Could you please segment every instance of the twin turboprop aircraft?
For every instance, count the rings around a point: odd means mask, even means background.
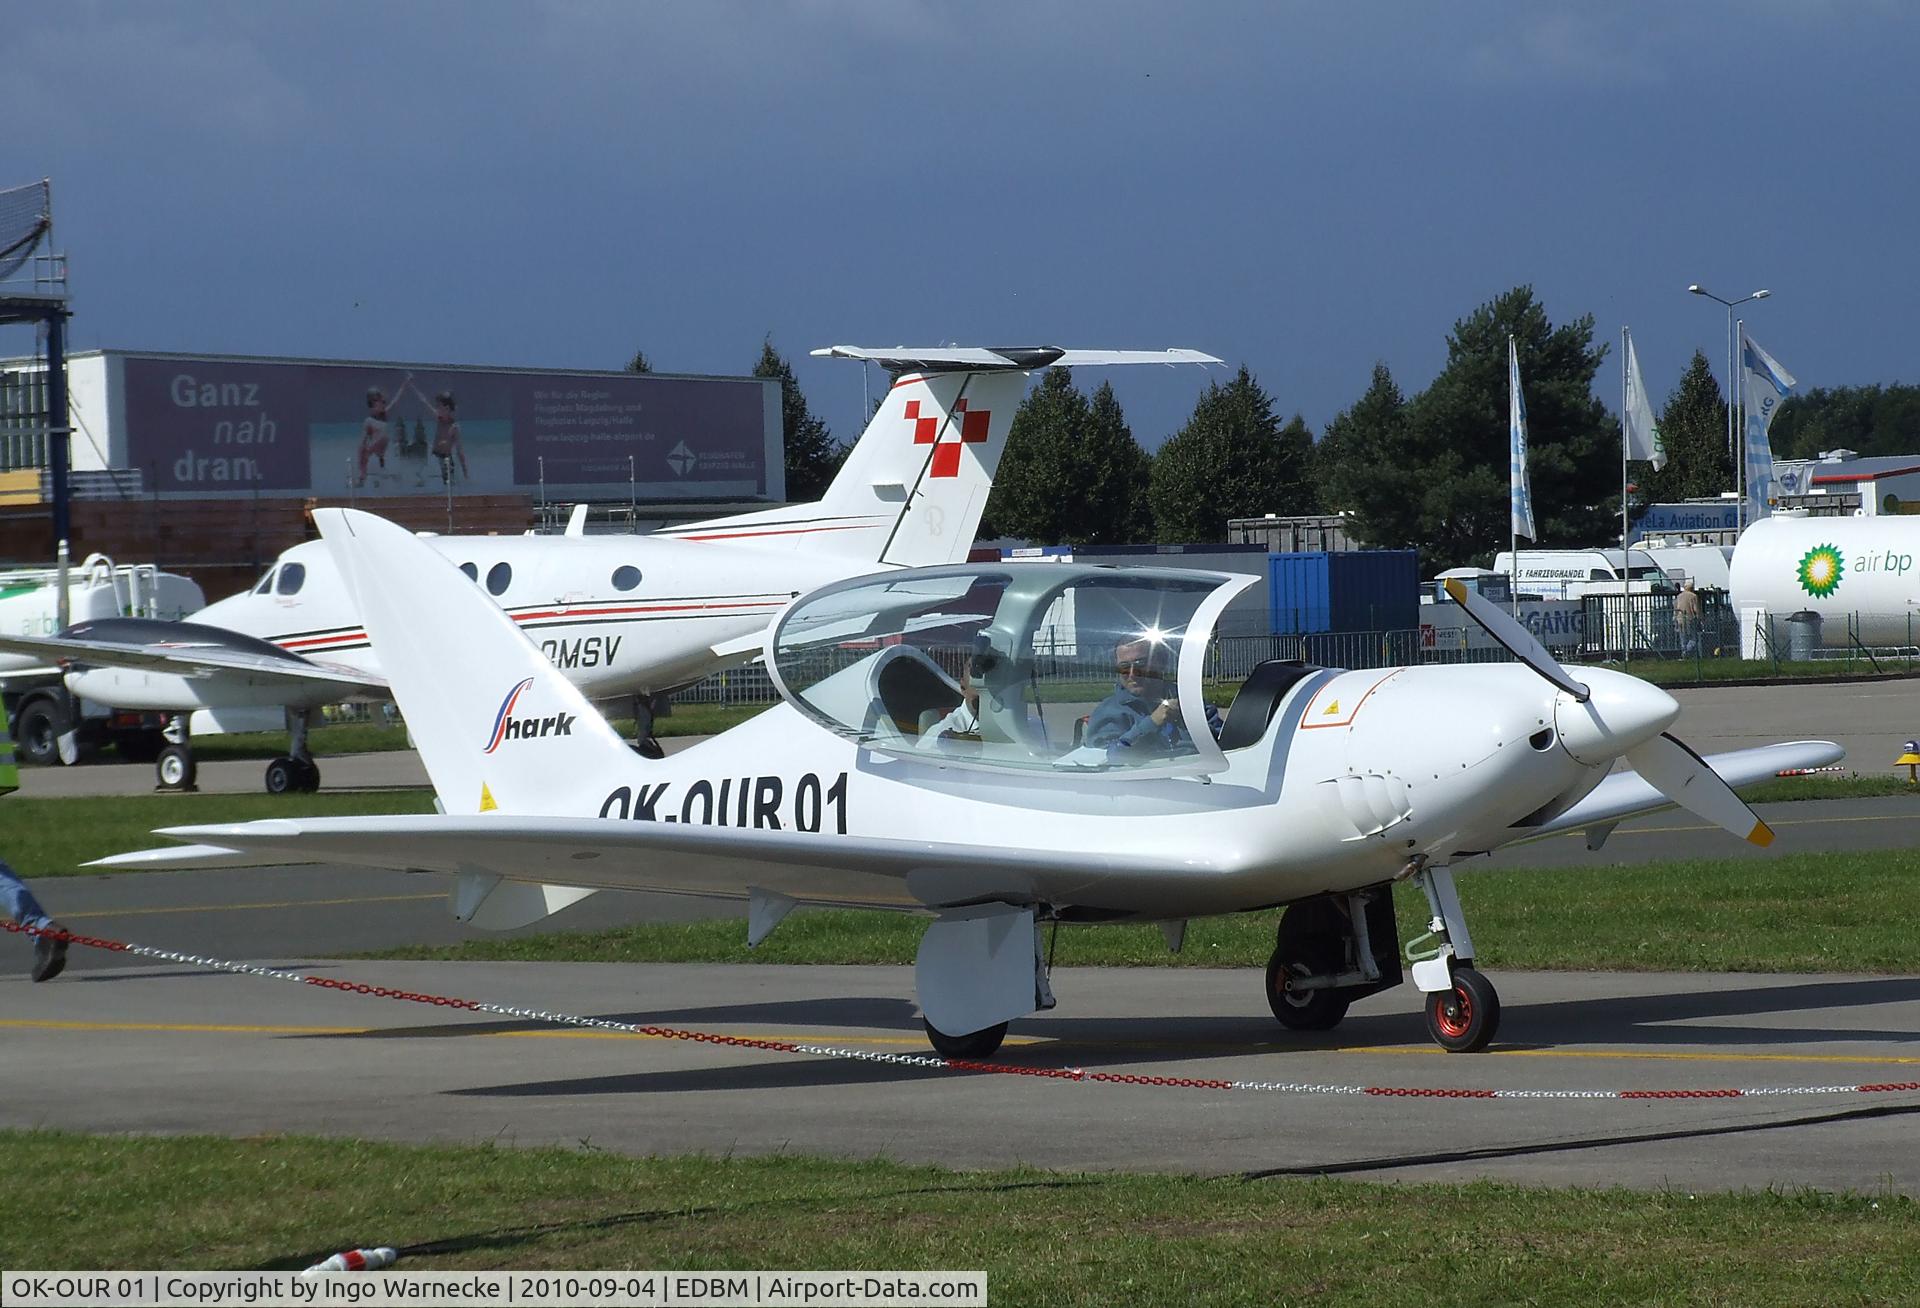
[[[593,700],[631,699],[643,748],[658,753],[650,738],[654,698],[758,653],[766,623],[797,595],[853,574],[963,560],[972,544],[1007,434],[1031,373],[1048,367],[1221,362],[1197,351],[1092,351],[1049,348],[888,350],[834,347],[814,353],[882,363],[894,376],[890,390],[822,500],[669,528],[644,536],[583,536],[575,522],[566,537],[431,537],[431,546],[480,585]],[[327,548],[317,540],[288,549],[251,591],[219,601],[180,624],[130,618],[78,624],[54,638],[0,638],[0,649],[67,663],[72,693],[114,707],[180,713],[155,766],[163,789],[191,787],[195,769],[183,716],[197,710],[286,708],[292,748],[266,768],[267,790],[317,789],[320,775],[306,743],[311,711],[343,700],[387,697],[384,670]],[[424,622],[414,623],[411,638],[431,632]]]
[[[930,1042],[950,1058],[990,1057],[1012,1020],[1053,1006],[1041,930],[1050,923],[1158,922],[1178,949],[1188,918],[1285,906],[1265,984],[1272,1013],[1291,1029],[1330,1029],[1355,1000],[1403,979],[1391,886],[1412,878],[1431,908],[1425,934],[1406,949],[1434,1039],[1450,1051],[1481,1049],[1499,1027],[1498,995],[1480,971],[1448,865],[1550,831],[1584,830],[1595,849],[1619,820],[1678,804],[1756,844],[1772,835],[1728,786],[1841,757],[1825,741],[1765,746],[1702,760],[1665,732],[1680,711],[1666,692],[1617,671],[1561,668],[1516,622],[1462,587],[1453,598],[1521,659],[1518,663],[1341,671],[1275,660],[1251,671],[1214,735],[1200,693],[1220,612],[1251,577],[1161,569],[999,564],[914,569],[837,581],[788,605],[765,639],[764,653],[784,701],[740,726],[661,761],[637,757],[509,616],[488,602],[429,544],[363,511],[316,513],[419,747],[444,812],[434,816],[282,819],[161,831],[190,845],[104,859],[102,867],[187,867],[319,862],[451,873],[455,916],[487,929],[522,926],[602,888],[746,899],[751,943],[764,938],[797,903],[901,909],[931,916],[917,954],[916,987]]]

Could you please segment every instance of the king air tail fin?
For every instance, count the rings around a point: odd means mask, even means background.
[[[446,813],[471,814],[499,809],[534,815],[577,811],[579,791],[612,775],[646,767],[578,690],[488,597],[445,556],[402,528],[364,511],[320,508],[314,519],[331,549]]]
[[[835,346],[814,354],[879,362],[894,374],[890,389],[821,501],[668,529],[658,534],[693,540],[736,540],[759,547],[805,550],[887,566],[922,566],[962,562],[971,548],[1013,420],[1032,372],[1048,367],[1138,363],[1219,363],[1218,359],[1193,351],[1070,351],[1052,348],[990,350],[957,348],[875,350]]]

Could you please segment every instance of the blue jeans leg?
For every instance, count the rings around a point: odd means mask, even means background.
[[[52,920],[25,884],[4,860],[0,860],[0,903],[9,918],[22,925],[40,927],[50,924]]]

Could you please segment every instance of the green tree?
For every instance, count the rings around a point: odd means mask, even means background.
[[[1357,538],[1374,545],[1401,548],[1421,545],[1422,472],[1409,461],[1412,441],[1406,401],[1385,362],[1375,362],[1369,387],[1358,402],[1335,417],[1324,432],[1316,457],[1321,499],[1327,509],[1351,515],[1349,531]]]
[[[1067,368],[1047,369],[1015,414],[979,533],[984,539],[1010,535],[1039,543],[1112,544],[1140,540],[1148,531],[1146,491],[1151,462],[1132,435],[1110,385],[1103,383],[1090,402],[1074,385]]]
[[[1769,438],[1777,458],[1814,458],[1829,450],[1849,449],[1866,456],[1912,453],[1913,433],[1920,428],[1920,385],[1874,385],[1854,387],[1813,388],[1784,402],[1773,423]]]
[[[644,351],[636,351],[629,362],[625,366],[625,371],[636,374],[651,374],[654,370],[647,356]]]
[[[1660,472],[1650,472],[1643,482],[1648,501],[1672,501],[1711,496],[1733,489],[1733,470],[1727,447],[1727,406],[1705,354],[1696,350],[1686,372],[1668,398],[1659,419],[1659,428],[1669,461]]]
[[[1287,515],[1305,511],[1315,501],[1307,465],[1312,445],[1303,421],[1295,433],[1284,438],[1271,400],[1243,364],[1233,382],[1209,385],[1185,426],[1165,443],[1153,460],[1149,496],[1157,539],[1164,543],[1225,541],[1227,520],[1271,513]]]
[[[783,444],[785,453],[786,495],[789,502],[803,502],[821,499],[846,456],[847,447],[834,441],[826,424],[812,415],[787,361],[774,349],[770,334],[763,341],[763,351],[751,374],[756,377],[777,379],[781,383]]]
[[[1591,389],[1607,346],[1594,344],[1591,314],[1555,328],[1528,286],[1520,286],[1483,305],[1457,323],[1448,339],[1448,362],[1430,386],[1409,405],[1413,453],[1425,473],[1420,502],[1420,541],[1427,561],[1443,568],[1483,559],[1508,546],[1510,537],[1508,336],[1515,339],[1527,418],[1529,476],[1538,546],[1551,548],[1590,545],[1612,536],[1618,513],[1619,424]]]

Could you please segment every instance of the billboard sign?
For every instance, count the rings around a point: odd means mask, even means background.
[[[624,499],[630,483],[639,500],[784,498],[779,383],[766,379],[507,370],[395,364],[319,363],[223,357],[130,355],[122,358],[118,462],[140,469],[159,495],[364,496],[528,492],[544,487],[549,495]]]

